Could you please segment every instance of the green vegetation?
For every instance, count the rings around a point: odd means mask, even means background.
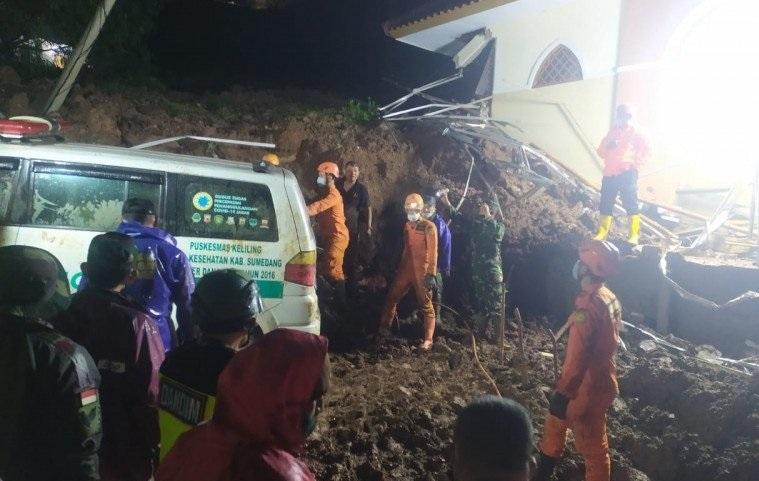
[[[358,124],[365,124],[373,122],[381,118],[379,107],[372,98],[369,98],[364,102],[353,99],[349,100],[344,109],[343,113],[349,121]]]

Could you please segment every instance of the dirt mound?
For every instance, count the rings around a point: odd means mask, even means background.
[[[319,478],[340,481],[397,479],[402,480],[450,480],[451,440],[456,414],[477,395],[493,393],[493,389],[475,363],[467,331],[446,320],[437,330],[442,336],[430,354],[424,355],[403,338],[395,338],[380,347],[367,347],[361,351],[333,356],[334,384],[315,438],[307,444],[307,461]],[[621,395],[609,413],[609,433],[613,457],[612,481],[670,481],[687,479],[697,481],[754,481],[759,470],[759,401],[759,382],[745,375],[733,374],[660,351],[646,353],[636,345],[643,339],[631,332],[624,336],[631,350],[619,354]],[[495,345],[480,345],[479,355],[503,394],[522,402],[532,414],[538,439],[548,405],[547,396],[553,385],[552,347],[546,333],[532,325],[526,331],[526,359],[519,357],[514,336],[510,334],[504,362],[500,363]],[[582,481],[584,465],[570,442],[569,453],[557,471],[557,481]],[[402,335],[413,334],[417,325],[405,319],[400,328]]]
[[[389,277],[396,263],[403,219],[401,205],[406,193],[448,186],[454,203],[463,194],[471,159],[460,144],[442,135],[441,128],[429,124],[378,122],[368,125],[357,125],[341,113],[344,101],[318,92],[293,90],[255,90],[239,87],[217,94],[194,94],[165,91],[104,90],[88,85],[74,87],[61,113],[62,117],[75,123],[67,137],[72,141],[129,146],[156,139],[186,134],[275,143],[285,166],[297,175],[307,199],[315,197],[315,166],[326,159],[340,163],[355,160],[362,169],[362,181],[367,185],[376,214],[374,269]],[[473,174],[467,198],[462,207],[464,213],[474,215],[479,200],[487,197],[484,177],[490,180],[500,198],[507,228],[504,251],[518,253],[559,242],[574,242],[587,230],[581,221],[587,205],[558,188],[541,189],[527,201],[519,203],[518,198],[534,188],[532,184],[506,172],[503,167],[510,156],[501,149],[485,145],[486,160],[478,166],[483,175]],[[0,79],[0,109],[12,114],[26,114],[45,99],[52,86],[51,82],[39,81],[20,86],[7,75]],[[172,152],[211,156],[247,162],[256,161],[265,151],[261,149],[186,141],[159,147]]]

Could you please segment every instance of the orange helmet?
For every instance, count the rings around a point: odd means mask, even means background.
[[[266,153],[262,158],[263,161],[275,166],[279,166],[280,165],[280,161],[279,156],[273,153]]]
[[[580,245],[579,252],[580,261],[589,269],[591,273],[599,277],[606,278],[613,275],[618,271],[620,262],[620,254],[616,246],[607,241],[593,240],[587,240]]]
[[[322,173],[326,173],[331,174],[335,177],[340,177],[339,166],[335,163],[330,161],[326,161],[321,163],[317,168],[317,172]]]
[[[404,203],[404,209],[416,209],[420,210],[424,207],[424,202],[420,194],[416,193],[412,193],[407,196]]]

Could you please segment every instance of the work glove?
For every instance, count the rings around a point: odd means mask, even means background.
[[[425,277],[425,287],[428,289],[434,289],[437,287],[437,283],[436,276],[431,274],[426,274]]]
[[[559,419],[564,420],[566,419],[567,407],[568,407],[569,399],[561,393],[554,391],[551,396],[549,403],[549,413]]]

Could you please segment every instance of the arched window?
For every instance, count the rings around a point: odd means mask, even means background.
[[[582,68],[577,57],[570,49],[563,45],[558,45],[554,50],[550,52],[541,65],[533,82],[533,88],[537,88],[552,85],[568,82],[583,80]]]

